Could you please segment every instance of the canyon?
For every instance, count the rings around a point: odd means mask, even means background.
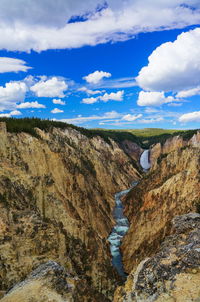
[[[158,143],[150,146],[149,157],[151,164],[144,172],[140,165],[140,159],[144,151],[143,145],[125,138],[119,142],[112,138],[106,139],[100,136],[89,137],[78,130],[68,126],[64,129],[53,127],[49,132],[36,128],[37,137],[24,132],[14,133],[8,131],[6,123],[1,122],[0,127],[0,265],[0,297],[2,302],[46,302],[83,301],[87,302],[120,301],[140,301],[141,298],[134,288],[137,287],[133,281],[138,271],[138,267],[148,258],[158,257],[162,242],[170,236],[176,236],[177,242],[187,240],[191,227],[181,229],[177,236],[176,217],[196,211],[196,202],[199,198],[200,131],[187,140],[178,135],[168,139],[164,144]],[[121,198],[123,205],[122,212],[125,225],[127,227],[125,236],[118,241],[117,248],[121,253],[124,270],[128,277],[126,283],[113,266],[109,240],[116,223],[113,213],[116,205],[114,195],[124,190],[126,194],[116,195],[116,199]],[[193,278],[199,278],[198,254],[197,259],[190,268],[196,270]],[[199,219],[196,215],[193,230],[198,238]],[[144,288],[145,300],[153,294],[146,293]],[[155,297],[163,295],[165,290],[161,290]],[[185,274],[183,265],[179,273]],[[194,298],[199,297],[194,288]],[[142,266],[144,276],[146,267]],[[170,247],[173,251],[174,240]],[[189,226],[193,218],[189,217]],[[193,247],[198,250],[198,244]]]

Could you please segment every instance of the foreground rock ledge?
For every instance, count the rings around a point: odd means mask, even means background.
[[[78,278],[67,273],[64,268],[57,263],[53,261],[49,261],[41,265],[28,276],[24,281],[19,283],[12,288],[0,301],[3,302],[63,302],[84,301],[82,302],[91,301],[98,301],[102,299],[102,301],[109,301],[102,295],[95,291],[87,285],[85,281]]]
[[[189,302],[191,301],[200,302],[200,214],[194,213],[190,213],[185,215],[175,217],[172,222],[173,226],[173,233],[165,239],[158,253],[153,257],[144,259],[138,266],[136,270],[131,272],[124,287],[120,287],[116,290],[114,300],[116,302],[128,302],[132,301],[139,302],[160,302],[164,301],[173,302]]]

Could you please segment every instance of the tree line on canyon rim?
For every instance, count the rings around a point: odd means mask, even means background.
[[[111,139],[119,143],[123,142],[124,140],[128,140],[133,142],[145,149],[156,143],[160,142],[162,145],[169,138],[178,135],[182,136],[186,140],[190,139],[197,131],[199,129],[191,130],[168,130],[156,128],[139,129],[133,130],[134,129],[120,130],[92,129],[88,129],[59,121],[55,121],[47,119],[31,118],[8,118],[4,117],[0,118],[0,122],[5,122],[7,127],[7,131],[13,133],[19,133],[24,132],[30,134],[35,137],[40,138],[35,128],[38,128],[45,131],[51,131],[52,127],[63,129],[70,128],[74,129],[78,131],[82,134],[90,138],[94,137],[99,136],[104,139],[109,144]]]

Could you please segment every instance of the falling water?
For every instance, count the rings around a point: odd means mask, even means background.
[[[144,170],[148,170],[151,166],[149,160],[149,150],[145,150],[142,154],[140,158],[140,164],[141,166]]]

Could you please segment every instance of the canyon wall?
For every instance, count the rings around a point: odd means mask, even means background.
[[[168,139],[163,143],[165,144],[158,143],[151,146],[150,151],[150,159],[152,166],[154,165],[158,158],[165,154],[167,154],[171,152],[187,146],[200,147],[200,131],[196,131],[198,132],[191,137],[193,138],[188,139],[180,135],[174,136],[172,138]]]
[[[74,277],[83,280],[86,290],[76,301],[109,301],[112,297],[114,289],[119,279],[112,266],[109,246],[107,238],[114,224],[112,213],[114,205],[114,193],[128,187],[133,180],[137,180],[140,176],[135,159],[139,159],[142,149],[131,142],[124,142],[126,151],[114,141],[107,142],[99,137],[89,138],[74,129],[68,128],[64,131],[54,127],[49,133],[37,129],[38,138],[24,133],[13,134],[7,132],[5,123],[0,123],[0,268],[0,285],[1,297],[11,287],[22,280],[41,264],[50,261],[55,261]],[[82,300],[86,294],[86,300]]]
[[[198,302],[200,298],[199,281],[200,283],[200,214],[194,213],[191,213],[175,217],[172,221],[172,232],[171,236],[166,237],[158,251],[154,256],[146,258],[139,264],[137,268],[130,273],[124,286],[118,288],[115,293],[113,302],[191,302],[193,301]]]
[[[198,147],[189,146],[171,152],[164,157],[159,164],[153,165],[149,172],[143,177],[141,181],[127,196],[124,202],[125,206],[125,213],[128,217],[131,225],[129,230],[122,243],[123,258],[126,271],[129,273],[144,257],[152,255],[157,249],[164,238],[170,231],[171,226],[170,223],[172,218],[176,215],[184,214],[194,210],[196,201],[199,200],[200,184],[200,151]]]
[[[124,302],[134,301],[138,302],[167,301],[175,301],[180,302],[187,301],[199,301],[200,295],[199,289],[200,275],[200,214],[186,214],[200,209],[200,131],[189,140],[184,140],[180,137],[174,137],[168,140],[162,146],[160,143],[152,146],[150,150],[151,168],[142,178],[137,186],[133,188],[123,200],[125,207],[125,215],[127,215],[130,223],[130,228],[123,240],[121,248],[123,255],[123,260],[125,271],[129,274],[125,285],[117,288],[115,292],[114,302]],[[184,215],[179,217],[176,215]]]

